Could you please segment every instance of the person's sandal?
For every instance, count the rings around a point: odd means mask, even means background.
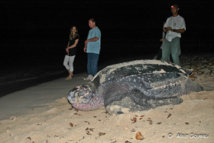
[[[71,80],[73,78],[69,76],[64,80]]]

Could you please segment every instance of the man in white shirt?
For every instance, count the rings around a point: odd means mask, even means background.
[[[181,53],[180,47],[180,43],[181,33],[184,33],[186,29],[186,27],[185,23],[184,18],[179,15],[178,16],[179,6],[177,5],[172,5],[171,8],[172,16],[167,19],[165,26],[164,31],[167,32],[166,36],[166,40],[164,40],[164,43],[162,51],[162,56],[161,60],[165,61],[169,61],[168,60],[171,53],[172,59],[174,64],[180,65],[179,57]]]

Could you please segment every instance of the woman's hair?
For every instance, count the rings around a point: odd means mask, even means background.
[[[77,36],[78,35],[78,31],[76,26],[73,26],[70,28],[70,32],[69,39],[71,40]],[[76,28],[76,32],[73,34],[72,30],[73,28],[74,27]]]

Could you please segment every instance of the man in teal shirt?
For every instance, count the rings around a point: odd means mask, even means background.
[[[85,42],[84,52],[88,53],[87,54],[88,59],[87,61],[87,65],[88,77],[84,79],[86,80],[92,80],[94,75],[96,75],[97,71],[99,56],[101,48],[101,33],[100,29],[96,26],[96,21],[92,18],[90,19],[89,20],[89,26],[91,29],[88,34],[87,40]]]

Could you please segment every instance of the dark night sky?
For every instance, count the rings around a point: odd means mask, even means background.
[[[16,61],[16,65],[33,63],[47,61],[55,60],[55,62],[61,64],[64,56],[64,50],[68,40],[69,28],[75,24],[78,28],[81,39],[79,43],[79,57],[85,57],[85,55],[82,51],[84,41],[88,33],[88,19],[92,17],[96,19],[98,27],[101,29],[102,35],[102,49],[101,56],[111,58],[130,55],[131,56],[137,56],[145,54],[154,54],[159,48],[161,44],[158,40],[161,38],[162,26],[163,22],[170,16],[171,16],[170,5],[176,3],[180,4],[180,15],[183,16],[186,22],[187,30],[182,36],[182,49],[183,53],[206,52],[213,52],[213,16],[211,16],[210,2],[202,0],[184,0],[180,1],[164,0],[150,0],[146,1],[125,0],[117,1],[110,0],[106,1],[102,0],[96,1],[66,0],[50,1],[28,0],[22,0],[18,1],[12,0],[8,1],[4,0],[0,6],[1,10],[3,10],[1,17],[1,61],[1,65],[6,66],[10,63]]]

